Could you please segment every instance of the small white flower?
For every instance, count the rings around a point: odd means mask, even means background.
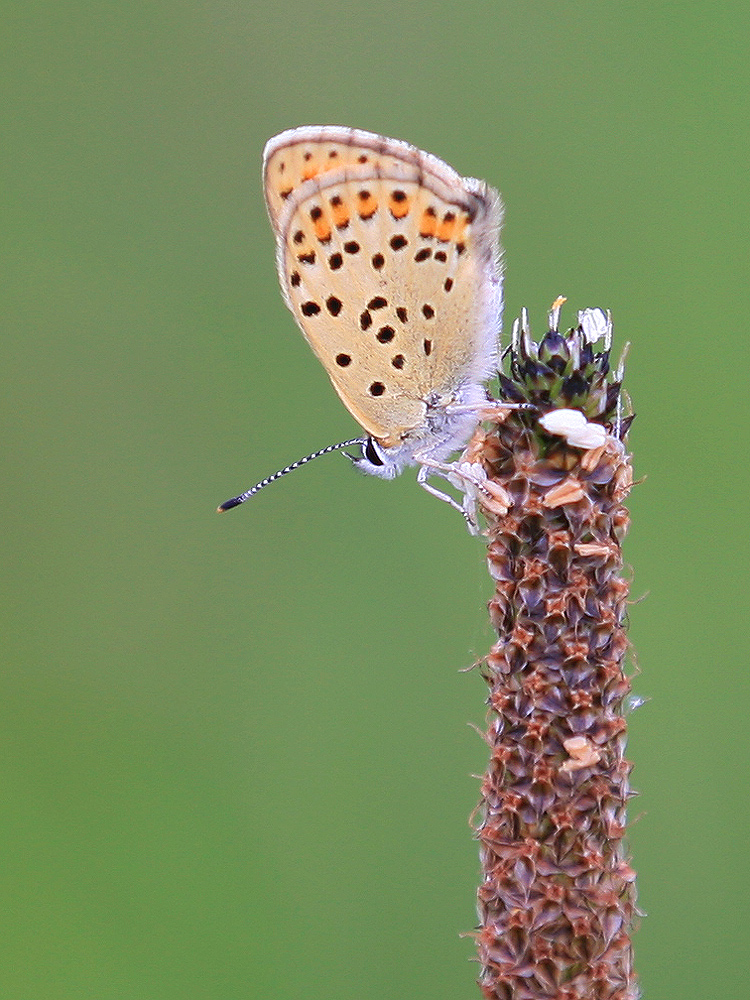
[[[574,736],[563,741],[563,746],[570,756],[568,760],[562,763],[560,770],[566,772],[574,772],[592,767],[601,760],[601,753],[588,738],[581,736]]]
[[[544,416],[540,418],[540,423],[548,433],[563,437],[571,447],[587,450],[600,447],[605,443],[607,434],[605,428],[599,424],[589,422],[581,411],[572,409],[563,408],[551,411]]]
[[[599,308],[589,308],[578,312],[578,323],[582,330],[587,343],[591,344],[595,343],[599,339],[611,337],[611,322],[608,314]]]

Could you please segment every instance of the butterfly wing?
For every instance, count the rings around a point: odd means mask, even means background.
[[[501,209],[498,193],[482,182],[462,177],[444,162],[405,143],[363,131],[332,126],[288,130],[268,142],[264,156],[264,177],[267,206],[277,241],[277,264],[284,297],[303,333],[326,370],[340,398],[365,431],[390,448],[412,435],[428,436],[425,423],[429,401],[455,399],[464,386],[481,386],[496,364],[502,291],[498,244]]]

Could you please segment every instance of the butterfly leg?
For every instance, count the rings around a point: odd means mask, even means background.
[[[460,511],[471,534],[479,534],[479,527],[477,519],[477,502],[481,495],[481,506],[497,516],[504,516],[512,504],[512,499],[503,486],[489,480],[482,464],[459,460],[453,463],[444,463],[436,461],[424,455],[415,456],[420,463],[420,468],[417,478],[420,485],[433,495],[449,503],[456,509]],[[431,474],[440,476],[463,493],[463,504],[459,505],[453,498],[429,485],[426,478]]]
[[[417,481],[428,493],[449,504],[462,515],[471,535],[479,535],[476,500],[478,491],[482,489],[482,479],[487,477],[481,466],[465,462],[443,463],[432,460],[423,455],[418,457],[420,464]],[[459,504],[453,497],[434,487],[427,481],[430,474],[440,476],[463,493],[463,503]]]
[[[425,464],[421,464],[417,476],[417,481],[422,488],[435,497],[449,504],[456,510],[464,515],[464,509],[449,495],[441,491],[434,487],[427,481],[430,474],[442,474],[446,480],[448,476]]]
[[[493,400],[488,400],[477,404],[452,404],[446,407],[446,412],[451,415],[466,413],[476,413],[478,420],[494,420],[499,423],[513,410],[520,409],[534,409],[529,403],[510,403]]]

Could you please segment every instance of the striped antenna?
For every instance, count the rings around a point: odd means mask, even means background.
[[[217,508],[217,512],[222,513],[243,503],[271,483],[292,471],[319,457],[340,449],[357,445],[364,448],[367,439],[356,438],[332,445],[308,455],[264,479],[242,494],[226,501]]]

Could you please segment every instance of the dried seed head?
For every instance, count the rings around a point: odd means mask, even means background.
[[[489,603],[490,619],[499,636],[481,668],[489,686],[488,769],[482,781],[477,834],[484,877],[478,893],[480,986],[486,998],[634,1000],[638,996],[629,933],[636,912],[634,878],[623,841],[629,797],[629,762],[624,758],[625,712],[630,683],[624,673],[627,584],[621,575],[621,543],[629,519],[623,503],[633,476],[623,441],[631,418],[621,418],[621,377],[609,380],[610,320],[600,309],[579,312],[577,328],[560,334],[560,299],[550,313],[549,331],[538,344],[532,340],[525,311],[515,325],[509,373],[500,377],[504,398],[533,405],[509,412],[503,422],[479,431],[467,448],[467,458],[483,465],[487,476],[475,498],[487,521],[488,565],[495,592]]]

